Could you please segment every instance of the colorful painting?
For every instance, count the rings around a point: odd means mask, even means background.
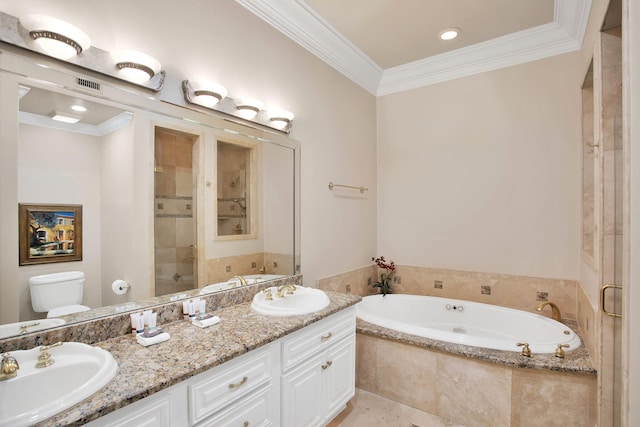
[[[49,205],[19,204],[19,265],[39,264],[82,260],[82,205]]]

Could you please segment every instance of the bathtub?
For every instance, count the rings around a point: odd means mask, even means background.
[[[376,295],[364,297],[356,306],[356,316],[364,321],[401,332],[426,338],[470,346],[518,352],[523,349],[515,344],[522,341],[528,343],[533,354],[554,353],[559,344],[566,344],[570,347],[563,349],[568,352],[580,346],[580,339],[575,332],[565,325],[542,315],[534,313],[492,305],[467,301],[436,297],[398,294]]]

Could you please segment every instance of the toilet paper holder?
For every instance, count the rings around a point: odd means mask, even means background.
[[[112,288],[113,292],[119,295],[122,295],[126,293],[131,286],[130,284],[123,280],[120,279],[116,279],[112,284]]]

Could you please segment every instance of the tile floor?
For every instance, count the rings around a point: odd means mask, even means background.
[[[327,427],[449,427],[464,427],[450,421],[413,408],[360,389],[356,389],[355,397],[347,404],[347,408],[332,421]]]

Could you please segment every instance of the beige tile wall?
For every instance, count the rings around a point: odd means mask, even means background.
[[[163,295],[193,289],[195,284],[193,261],[189,256],[189,248],[195,241],[193,230],[192,142],[192,137],[157,128],[155,142],[155,160],[157,168],[155,174],[155,261],[155,295]]]
[[[582,286],[578,283],[577,290],[577,295],[576,299],[577,305],[577,319],[580,335],[595,365],[596,370],[599,370],[598,361],[599,358],[593,356],[599,353],[598,352],[597,345],[600,334],[600,327],[596,317],[597,307],[592,305],[590,299]]]
[[[367,335],[357,334],[356,386],[365,390],[467,426],[593,426],[596,412],[596,377],[507,367],[430,350]]]
[[[363,296],[378,293],[377,289],[371,287],[370,284],[376,282],[377,269],[376,265],[373,265],[318,279],[316,283],[317,288],[325,291],[347,293],[348,287],[351,294]]]

